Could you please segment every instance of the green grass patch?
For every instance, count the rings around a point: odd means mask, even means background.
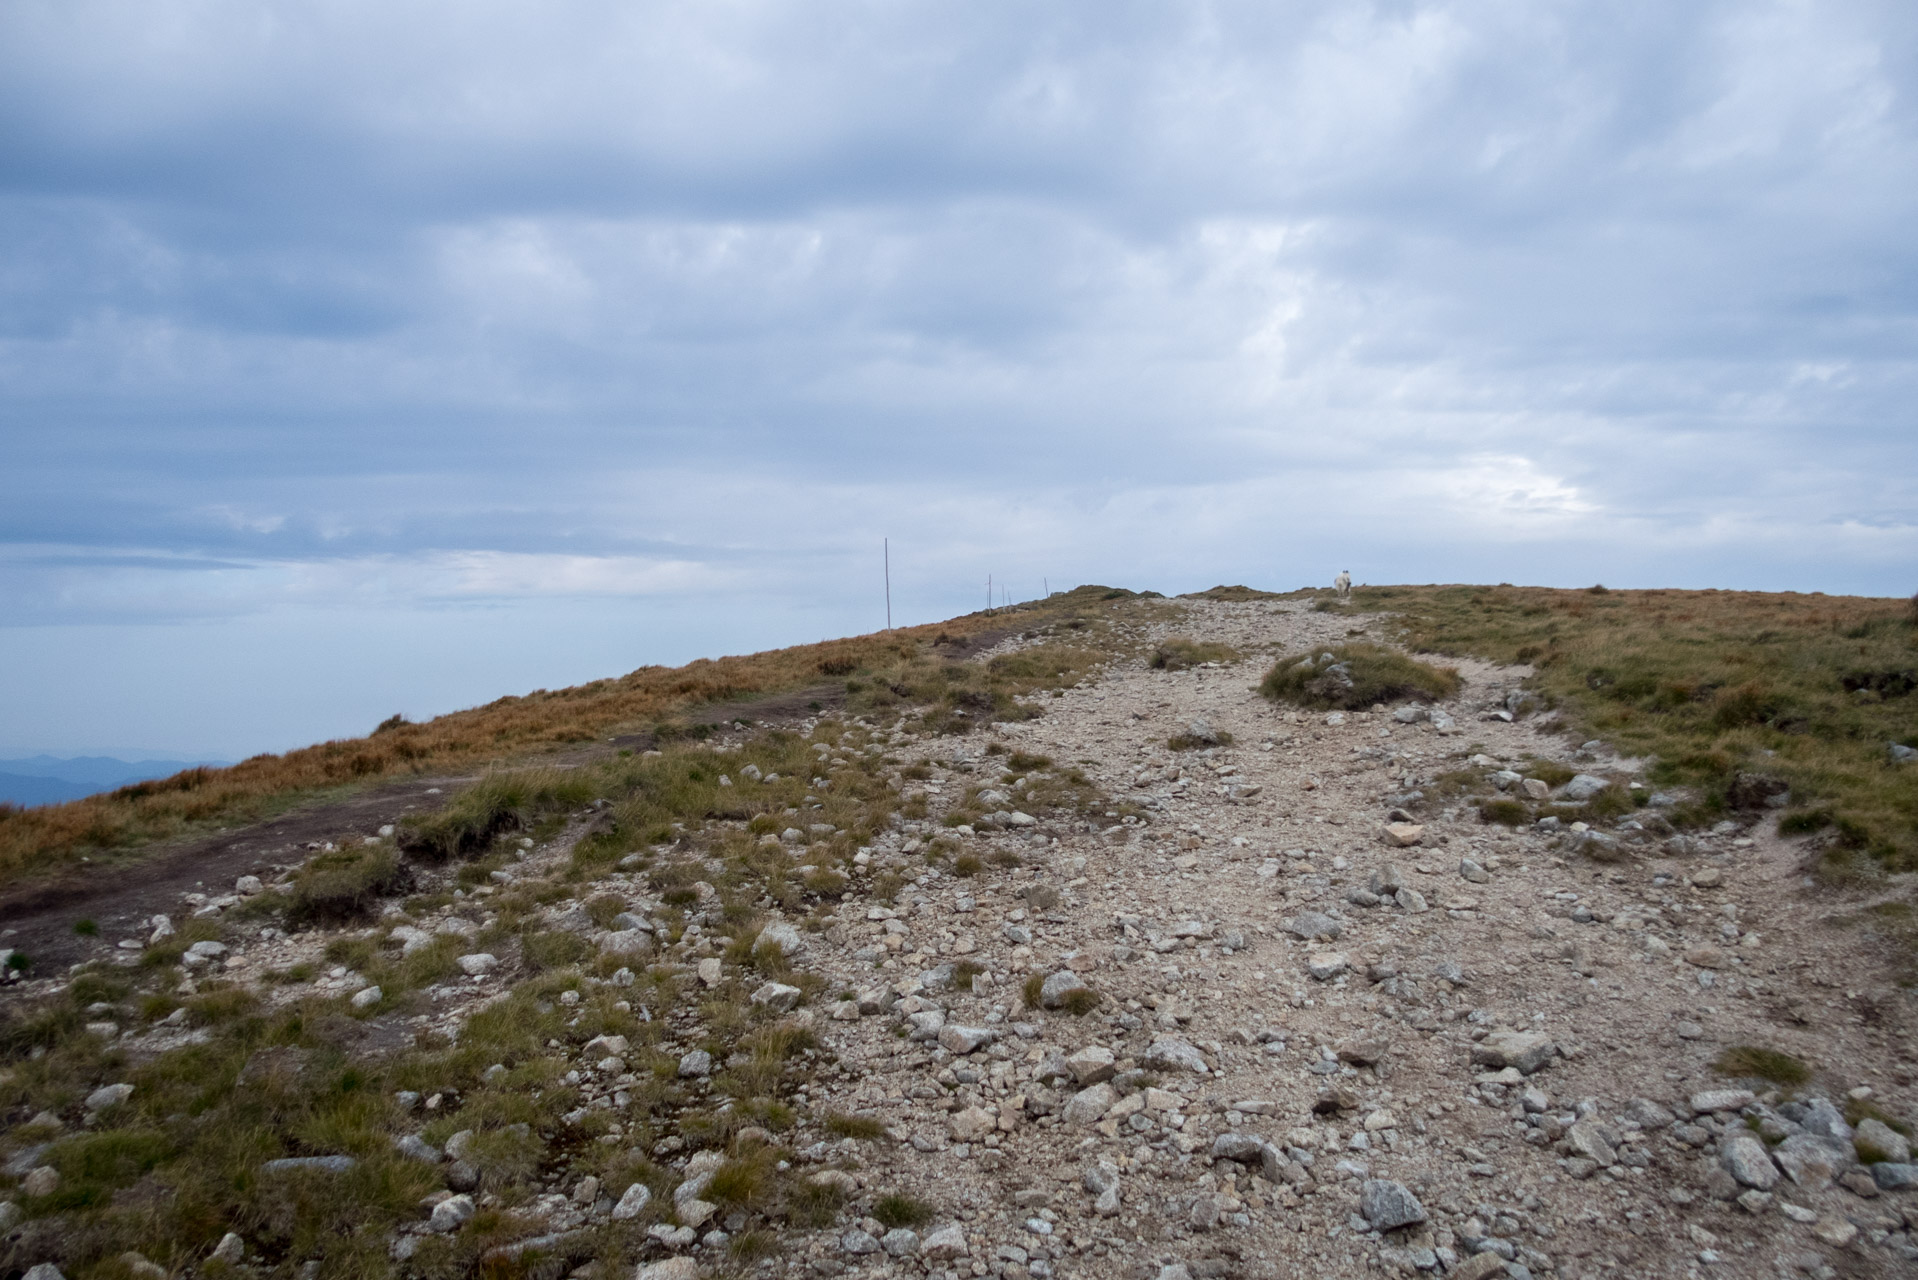
[[[1783,1086],[1798,1087],[1810,1081],[1813,1072],[1806,1063],[1786,1053],[1754,1046],[1744,1045],[1726,1048],[1713,1063],[1713,1068],[1718,1074],[1732,1078],[1755,1078]]]
[[[825,1123],[827,1131],[839,1137],[870,1141],[884,1138],[887,1134],[887,1126],[877,1117],[858,1115],[835,1111],[828,1114]]]
[[[1147,664],[1153,669],[1172,671],[1186,670],[1208,662],[1224,665],[1242,660],[1243,654],[1232,646],[1213,642],[1200,642],[1185,638],[1176,637],[1167,639],[1154,648]]]
[[[933,1206],[912,1196],[899,1193],[890,1193],[880,1197],[873,1207],[873,1217],[889,1230],[921,1226],[930,1221],[934,1215]]]
[[[1362,587],[1355,592],[1356,609],[1395,614],[1399,639],[1411,649],[1532,665],[1536,672],[1527,682],[1541,709],[1558,709],[1574,738],[1601,738],[1622,753],[1656,761],[1645,780],[1654,787],[1692,786],[1703,796],[1693,820],[1714,821],[1728,812],[1742,771],[1776,776],[1791,786],[1787,822],[1806,812],[1798,829],[1836,853],[1864,852],[1895,870],[1918,868],[1918,767],[1893,764],[1886,745],[1912,733],[1918,685],[1904,676],[1918,670],[1918,623],[1907,600],[1782,593],[1656,590],[1560,591],[1540,587]]]
[[[1361,640],[1281,658],[1263,679],[1259,690],[1268,698],[1318,710],[1356,710],[1408,700],[1435,701],[1454,695],[1463,683],[1456,670],[1427,663],[1385,646]]]

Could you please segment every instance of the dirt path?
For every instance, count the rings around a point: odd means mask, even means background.
[[[1018,884],[927,878],[900,900],[923,966],[963,953],[992,971],[986,995],[933,995],[947,1025],[997,1029],[990,1058],[955,1038],[932,1050],[895,1040],[888,1019],[826,1024],[833,1046],[869,1072],[829,1104],[883,1115],[910,1139],[881,1178],[960,1200],[978,1257],[1037,1275],[1409,1275],[1457,1265],[1457,1274],[1659,1275],[1894,1274],[1913,1264],[1910,1194],[1882,1195],[1855,1163],[1841,1184],[1812,1169],[1756,1195],[1725,1173],[1721,1150],[1747,1127],[1736,1108],[1693,1112],[1695,1096],[1738,1086],[1711,1066],[1731,1046],[1775,1048],[1815,1065],[1803,1091],[1846,1103],[1853,1089],[1893,1116],[1914,1120],[1912,1004],[1867,936],[1823,923],[1848,907],[1798,873],[1801,854],[1762,821],[1701,839],[1696,854],[1667,858],[1655,842],[1597,864],[1550,836],[1485,826],[1464,806],[1422,805],[1420,843],[1398,849],[1381,842],[1391,802],[1480,753],[1514,765],[1536,755],[1629,780],[1632,762],[1582,757],[1550,725],[1482,719],[1523,674],[1465,662],[1454,735],[1358,713],[1339,723],[1274,708],[1251,689],[1274,647],[1290,652],[1345,639],[1346,621],[1259,604],[1196,605],[1179,631],[1262,655],[1232,668],[1166,674],[1135,665],[1053,702],[1046,718],[1004,732],[1017,747],[1079,764],[1114,795],[1147,805],[1150,821],[1102,835],[1065,831],[1036,843],[1006,838],[1066,892],[1061,907],[1028,913]],[[1105,1001],[1085,1019],[1020,1010],[1019,976],[1077,972]],[[837,982],[870,980],[859,958],[881,929],[847,912],[843,952],[818,960]],[[1208,755],[1168,752],[1165,740],[1202,717],[1237,741]],[[1530,1075],[1496,1065],[1499,1029],[1527,1033],[1541,1063]],[[1752,1123],[1805,1134],[1817,1118],[1755,1102]],[[1381,1233],[1401,1189],[1424,1221]],[[1396,905],[1369,892],[1400,882]]]

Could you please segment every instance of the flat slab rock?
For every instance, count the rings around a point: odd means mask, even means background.
[[[1555,1042],[1542,1032],[1508,1029],[1493,1030],[1473,1046],[1472,1063],[1499,1069],[1510,1067],[1529,1075],[1548,1063],[1558,1052]]]

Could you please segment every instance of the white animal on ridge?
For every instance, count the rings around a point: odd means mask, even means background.
[[[1349,599],[1351,591],[1352,581],[1349,570],[1342,570],[1335,580],[1334,584],[1338,597],[1341,601]]]

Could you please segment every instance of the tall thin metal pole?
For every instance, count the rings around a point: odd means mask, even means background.
[[[988,581],[988,612],[993,611],[993,595],[992,576],[989,572]]]
[[[885,571],[885,589],[887,628],[889,632],[892,628],[890,605],[889,556],[889,538],[882,540]]]

